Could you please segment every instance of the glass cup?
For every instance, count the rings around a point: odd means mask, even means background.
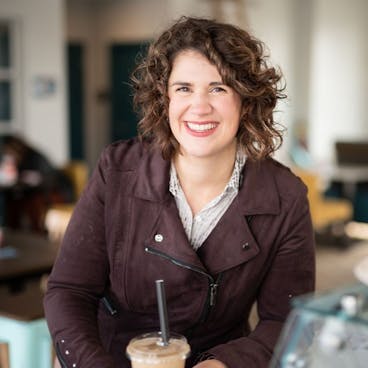
[[[127,357],[131,360],[132,368],[184,368],[186,358],[189,356],[190,348],[185,337],[177,334],[171,334],[169,344],[165,346],[162,339],[161,333],[156,332],[140,335],[132,339],[129,343],[126,350]]]

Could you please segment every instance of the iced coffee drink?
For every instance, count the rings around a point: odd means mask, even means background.
[[[132,368],[184,368],[186,359],[190,352],[190,348],[184,336],[176,335],[177,334],[171,336],[169,340],[169,344],[165,346],[159,333],[149,333],[147,334],[141,335],[131,340],[126,350],[127,356],[131,360]]]

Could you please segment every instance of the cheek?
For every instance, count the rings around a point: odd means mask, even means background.
[[[174,114],[175,110],[175,106],[176,106],[175,100],[171,99],[169,100],[168,109],[169,117]]]
[[[168,115],[170,128],[173,133],[176,129],[177,121],[179,117],[178,109],[176,103],[171,101],[169,104],[168,109]]]
[[[215,108],[222,116],[224,118],[230,121],[235,124],[240,121],[240,106],[232,100],[224,100],[220,102],[222,103],[218,103]]]
[[[171,117],[171,119],[169,115],[169,124],[171,132],[174,137],[177,141],[180,141],[181,131],[181,127],[176,118],[175,117]]]
[[[183,102],[175,99],[171,99],[169,105],[169,118],[173,119],[174,118],[178,118],[185,110],[185,106]]]
[[[239,122],[240,118],[241,110],[241,105],[240,101],[236,100],[232,100],[225,104],[224,105],[226,109],[226,112],[229,117],[231,116],[232,118],[238,122]]]

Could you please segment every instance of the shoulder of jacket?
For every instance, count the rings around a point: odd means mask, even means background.
[[[281,197],[287,196],[288,198],[293,197],[298,197],[307,193],[307,188],[300,178],[293,173],[290,167],[287,166],[274,159],[271,158],[264,161],[264,163],[267,167],[267,169],[274,178],[277,187]]]
[[[101,155],[100,160],[105,168],[113,169],[121,171],[134,171],[137,167],[143,156],[147,154],[148,148],[136,138],[132,138],[127,140],[120,140],[112,143],[105,147]]]

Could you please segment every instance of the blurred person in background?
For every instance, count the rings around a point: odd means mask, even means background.
[[[62,367],[99,368],[131,367],[124,353],[129,340],[138,334],[159,330],[155,288],[155,279],[164,279],[171,330],[186,336],[192,351],[185,367],[206,368],[266,368],[289,310],[291,298],[314,290],[315,274],[314,239],[305,185],[290,170],[270,157],[282,142],[282,132],[273,119],[273,111],[278,100],[284,97],[280,73],[268,64],[263,44],[245,31],[232,25],[205,19],[183,17],[165,31],[151,46],[146,57],[134,72],[135,103],[142,116],[139,125],[139,138],[113,143],[104,150],[88,185],[76,207],[64,237],[59,255],[50,276],[44,305],[47,320]],[[259,321],[253,331],[248,321],[251,309],[257,301]]]
[[[71,202],[73,199],[73,189],[71,181],[68,178],[61,170],[53,166],[45,155],[30,145],[19,136],[11,135],[1,136],[0,180],[2,203],[2,225],[14,229],[26,229],[41,232],[45,231],[44,222],[44,218],[46,210],[52,203],[58,203]]]

